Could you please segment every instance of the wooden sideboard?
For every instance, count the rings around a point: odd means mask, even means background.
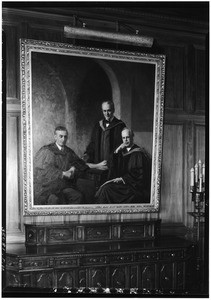
[[[34,246],[27,246],[24,244],[15,244],[7,245],[6,252],[6,266],[5,270],[6,278],[6,287],[38,288],[61,289],[99,288],[122,289],[140,289],[148,291],[158,290],[163,291],[168,290],[174,292],[179,291],[188,292],[193,286],[192,280],[194,276],[195,268],[195,245],[189,241],[173,237],[145,241],[137,240],[126,241],[94,242],[89,242],[70,244]]]

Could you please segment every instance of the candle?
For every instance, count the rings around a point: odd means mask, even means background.
[[[202,180],[204,184],[205,182],[205,164],[203,164],[202,167]]]
[[[199,160],[198,165],[198,174],[199,178],[202,173],[202,165],[201,160]]]
[[[199,178],[199,192],[202,192],[202,173]]]
[[[191,168],[190,173],[190,184],[192,188],[194,185],[194,168]]]
[[[198,164],[196,164],[195,167],[195,181],[197,184],[198,180]]]

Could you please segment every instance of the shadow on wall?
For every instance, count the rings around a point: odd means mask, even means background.
[[[82,155],[89,141],[91,132],[95,122],[102,118],[100,104],[105,99],[112,99],[112,92],[110,82],[104,70],[92,59],[70,57],[37,53],[33,55],[33,71],[32,76],[33,80],[32,91],[33,130],[34,154],[45,144],[52,142],[53,138],[53,132],[56,125],[64,125],[68,128],[69,136],[67,144],[79,155]]]

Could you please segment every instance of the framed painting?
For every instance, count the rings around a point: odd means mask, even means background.
[[[37,40],[20,39],[20,48],[21,92],[22,124],[23,181],[24,215],[49,215],[117,213],[155,212],[159,211],[160,196],[163,126],[165,67],[165,56],[132,52],[74,46],[75,45]],[[123,121],[127,126],[133,130],[136,144],[145,149],[151,160],[151,164],[149,168],[150,178],[150,196],[148,202],[142,203],[125,203],[99,204],[96,200],[89,203],[77,204],[44,205],[36,203],[34,195],[34,159],[36,154],[41,147],[52,142],[55,127],[59,124],[63,124],[68,130],[67,146],[73,150],[81,158],[90,140],[93,125],[101,118],[101,102],[105,99],[111,99],[115,106],[115,116]]]

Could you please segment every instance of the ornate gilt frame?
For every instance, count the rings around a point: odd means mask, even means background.
[[[24,215],[52,215],[87,214],[122,213],[143,213],[156,212],[159,210],[160,198],[161,174],[162,144],[163,132],[164,91],[165,73],[165,55],[159,55],[147,54],[122,51],[117,51],[93,48],[77,47],[70,44],[59,43],[36,40],[20,39],[20,60],[21,94],[22,140],[23,174],[23,191]],[[98,58],[109,59],[128,62],[141,62],[155,65],[155,76],[154,111],[152,157],[152,170],[151,193],[151,198],[150,203],[140,204],[120,204],[100,205],[96,204],[78,205],[63,205],[45,206],[33,204],[33,172],[32,121],[32,67],[31,52],[38,52],[54,54],[77,56],[92,58]]]

